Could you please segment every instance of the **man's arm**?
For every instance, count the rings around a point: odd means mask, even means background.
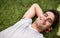
[[[38,4],[35,4],[35,12],[38,17],[43,14],[43,12],[41,8]]]
[[[27,11],[24,15],[23,18],[33,18],[36,14],[38,17],[42,14],[43,14],[42,10],[39,6],[38,4],[33,4]]]

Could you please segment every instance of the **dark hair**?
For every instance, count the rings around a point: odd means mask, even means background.
[[[52,25],[52,28],[56,28],[58,23],[59,23],[59,14],[57,10],[48,10],[44,12],[48,12],[48,11],[53,13],[55,16],[55,18]]]

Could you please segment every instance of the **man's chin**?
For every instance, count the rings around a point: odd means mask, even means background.
[[[43,31],[47,28],[40,26],[42,25],[38,24],[38,22],[35,22],[35,23],[39,30],[40,29],[42,31]]]

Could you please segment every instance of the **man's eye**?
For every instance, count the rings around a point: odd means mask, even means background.
[[[49,14],[44,14],[45,17],[49,16],[47,15]]]
[[[52,20],[48,19],[49,23],[52,23]]]

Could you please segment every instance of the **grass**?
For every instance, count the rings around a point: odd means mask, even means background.
[[[43,11],[45,11],[49,9],[57,9],[58,5],[60,4],[60,0],[0,0],[0,31],[1,31],[11,26],[21,19],[21,18],[28,9],[33,3],[38,3],[41,7]],[[55,29],[51,32],[47,34],[45,33],[44,32],[44,36],[47,38],[60,38],[58,35],[57,37],[57,30],[58,32],[57,28]],[[59,25],[59,24],[58,23],[58,25]],[[60,29],[59,28],[59,30],[60,30]]]

